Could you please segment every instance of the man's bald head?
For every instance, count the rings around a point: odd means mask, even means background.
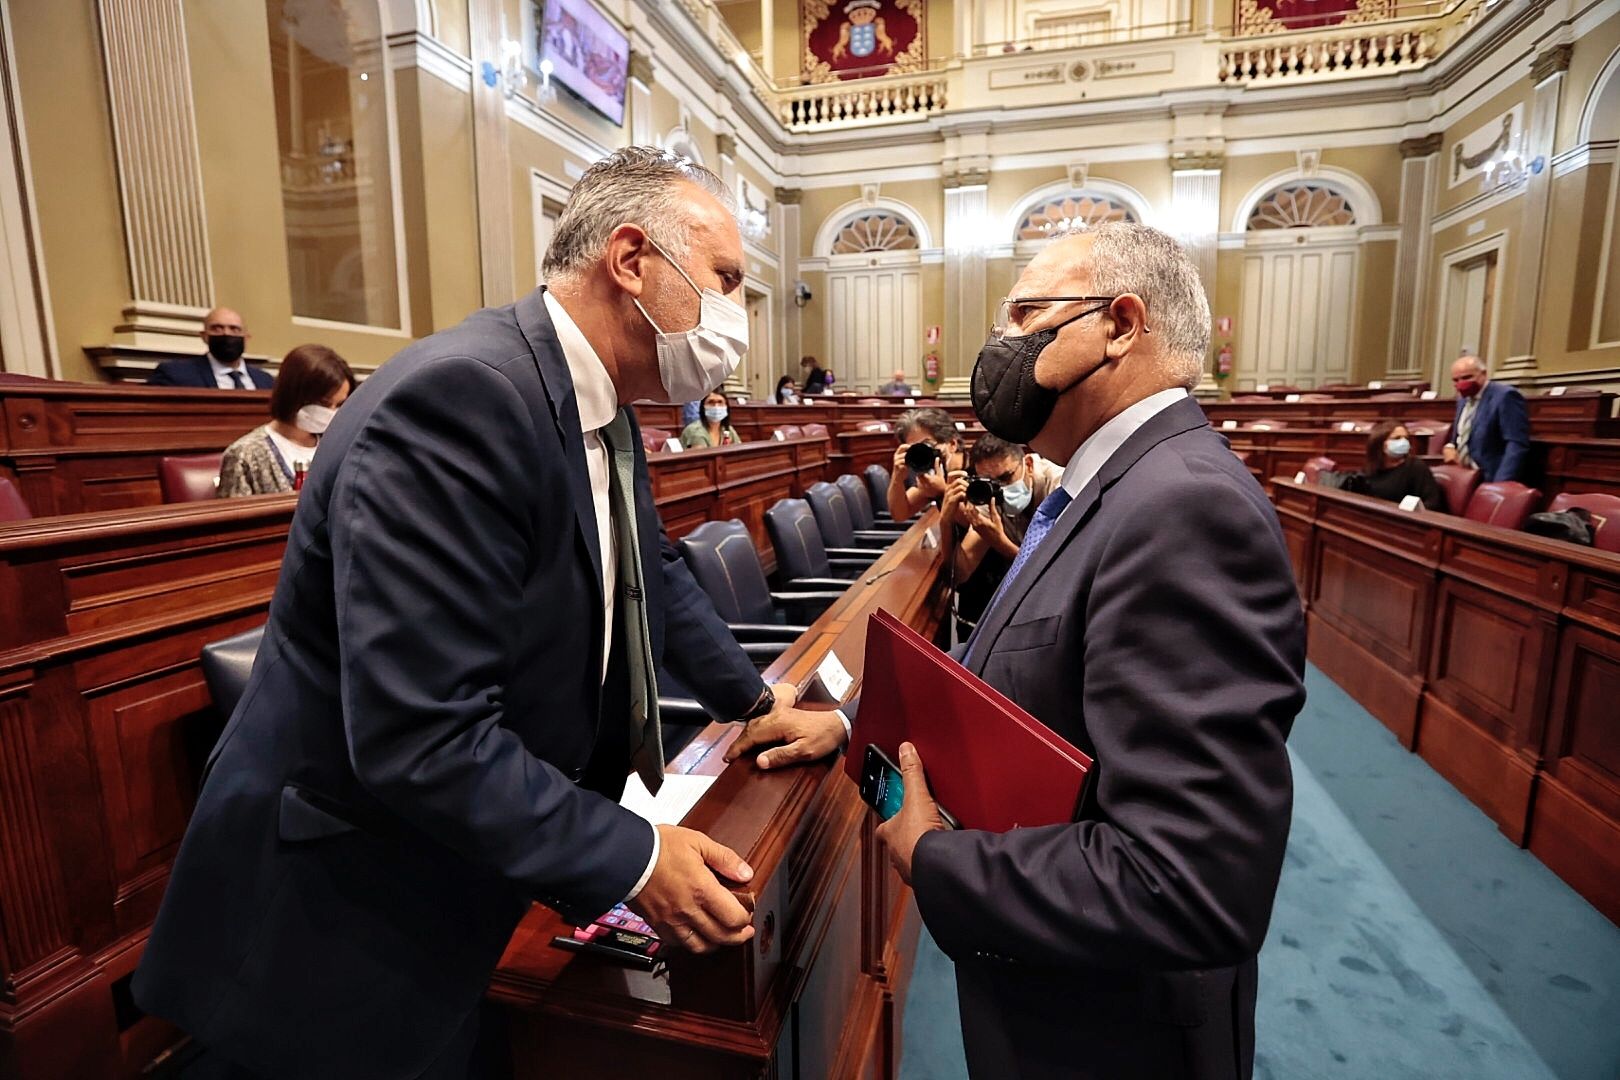
[[[233,309],[221,306],[210,310],[204,319],[202,334],[205,338],[212,335],[231,335],[247,337],[247,333],[241,315]]]

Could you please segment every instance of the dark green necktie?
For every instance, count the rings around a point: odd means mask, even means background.
[[[635,459],[628,411],[621,409],[612,422],[600,431],[611,457],[610,490],[610,513],[617,550],[617,576],[616,603],[622,614],[620,621],[626,635],[625,652],[629,670],[630,705],[629,736],[632,763],[649,791],[656,795],[663,781],[663,757],[655,671],[646,611],[645,586],[637,531],[635,501]]]

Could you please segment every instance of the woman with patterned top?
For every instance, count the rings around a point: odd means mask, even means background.
[[[285,356],[270,396],[270,422],[245,434],[224,450],[217,493],[222,498],[293,491],[297,469],[309,467],[322,433],[356,384],[351,368],[335,351],[324,346],[311,344],[296,347]]]

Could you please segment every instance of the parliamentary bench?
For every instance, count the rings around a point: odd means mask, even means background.
[[[1488,815],[1612,920],[1620,921],[1620,669],[1620,555],[1441,514],[1401,511],[1396,504],[1278,477],[1271,488],[1307,614],[1310,659]]]
[[[1443,428],[1451,423],[1455,413],[1455,399],[1425,399],[1414,396],[1376,396],[1364,398],[1346,398],[1330,400],[1203,402],[1203,409],[1218,429],[1226,419],[1242,422],[1279,420],[1291,427],[1331,427],[1345,421],[1375,422],[1381,418],[1424,423]],[[1532,437],[1587,438],[1620,438],[1620,419],[1615,418],[1616,394],[1593,391],[1573,391],[1562,394],[1540,394],[1526,397]]]

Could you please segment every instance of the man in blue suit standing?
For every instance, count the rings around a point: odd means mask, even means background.
[[[243,357],[248,336],[239,313],[229,308],[219,307],[207,313],[200,335],[209,348],[205,356],[170,360],[161,363],[147,380],[147,385],[229,389],[270,389],[274,383],[271,375],[245,362]]]
[[[541,288],[407,347],[358,389],[327,429],[298,506],[253,675],[214,752],[133,986],[140,1007],[180,1025],[235,1075],[308,1080],[459,1078],[474,1073],[481,997],[517,922],[536,899],[581,925],[626,902],[672,946],[700,953],[751,939],[750,915],[725,884],[753,876],[738,854],[691,829],[652,825],[617,805],[630,767],[655,791],[664,773],[654,673],[660,660],[719,717],[769,714],[774,699],[662,537],[631,402],[699,400],[733,371],[747,347],[743,247],[719,177],[654,149],[618,150],[583,173],[558,221]]]
[[[1457,398],[1451,441],[1443,449],[1443,461],[1478,468],[1482,482],[1520,480],[1530,444],[1529,422],[1526,402],[1520,391],[1510,385],[1491,381],[1485,365],[1478,356],[1463,356],[1452,364],[1451,375]]]

